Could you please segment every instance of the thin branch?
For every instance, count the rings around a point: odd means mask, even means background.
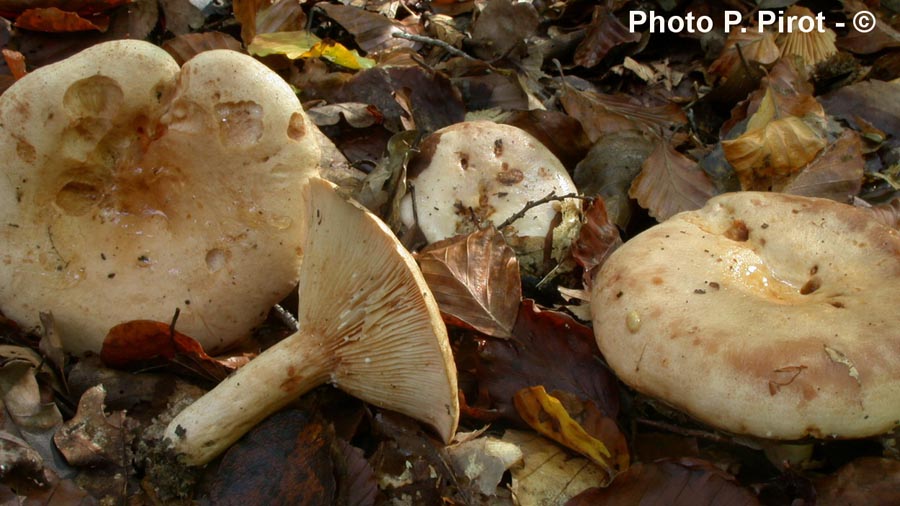
[[[289,311],[284,308],[279,304],[275,304],[274,309],[279,318],[285,326],[295,332],[299,330],[299,322]]]
[[[412,41],[439,47],[454,55],[463,57],[472,60],[477,60],[477,59],[444,41],[426,36],[411,34],[404,32],[393,32],[392,35],[395,38],[400,38]]]
[[[578,195],[574,193],[570,193],[562,196],[556,196],[556,192],[552,192],[540,199],[526,202],[522,209],[518,211],[505,220],[504,222],[497,226],[497,230],[503,231],[502,230],[516,221],[524,217],[527,212],[533,208],[550,202],[570,199],[593,200],[594,197],[584,196]]]

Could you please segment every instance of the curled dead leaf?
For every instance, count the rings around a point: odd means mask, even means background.
[[[675,150],[667,143],[659,143],[656,148],[643,163],[641,171],[631,184],[629,195],[637,200],[640,205],[648,210],[649,214],[661,222],[682,211],[693,210],[702,207],[709,198],[716,194],[715,186],[707,174],[699,168],[698,164]]]
[[[827,144],[825,138],[800,118],[792,116],[771,121],[759,129],[744,134],[736,139],[722,142],[725,157],[737,172],[743,190],[769,190],[783,181],[787,177],[797,172],[814,158]]]
[[[555,391],[549,395],[542,385],[521,389],[514,397],[514,402],[519,415],[534,429],[539,433],[586,457],[599,466],[607,473],[607,480],[603,485],[608,484],[619,473],[627,469],[629,465],[629,457],[627,441],[613,420],[603,415],[592,401],[584,401]],[[575,420],[576,415],[582,420]],[[562,400],[569,401],[564,404]]]
[[[521,281],[515,252],[506,243],[502,235],[492,227],[484,229],[465,236],[459,236],[432,244],[425,250],[418,254],[417,259],[423,274],[442,312],[487,335],[505,338],[510,337],[515,323],[521,298]]]
[[[618,229],[615,224],[610,222],[603,197],[596,197],[584,213],[584,221],[578,236],[572,247],[572,254],[574,259],[583,269],[582,281],[585,287],[589,289],[592,283],[594,272],[602,265],[605,260],[622,242]]]
[[[591,142],[596,143],[604,134],[629,129],[636,129],[647,132],[651,132],[686,123],[688,119],[681,108],[674,104],[652,105],[645,104],[634,98],[624,95],[611,95],[587,91],[581,91],[566,85],[560,100],[567,113],[580,121]]]
[[[106,392],[102,384],[86,390],[79,401],[76,415],[64,423],[53,439],[57,447],[71,465],[82,467],[111,466],[119,471],[123,471],[128,461],[127,450],[130,438],[125,426],[126,418],[124,411],[119,411],[106,415],[104,407]]]

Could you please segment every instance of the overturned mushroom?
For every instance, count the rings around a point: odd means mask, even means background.
[[[309,123],[292,89],[280,77],[252,58],[233,51],[208,51],[179,67],[165,51],[147,42],[125,40],[99,44],[63,61],[36,70],[17,82],[0,97],[0,151],[4,156],[0,190],[0,311],[27,327],[37,327],[39,312],[52,311],[66,349],[72,352],[98,351],[109,328],[123,321],[145,318],[168,322],[180,307],[179,329],[200,341],[209,350],[220,350],[246,335],[296,283],[305,210],[299,194],[307,177],[317,172],[319,151]]]
[[[423,141],[418,154],[409,162],[409,179],[415,191],[403,201],[403,222],[410,227],[416,222],[429,243],[474,230],[488,222],[498,226],[524,208],[529,201],[536,201],[551,194],[561,196],[576,192],[576,187],[560,161],[539,141],[523,130],[513,126],[486,121],[473,121],[455,124],[435,132]],[[525,269],[543,261],[546,236],[553,231],[554,257],[559,259],[577,234],[580,202],[571,199],[560,202],[551,202],[534,207],[502,231],[508,242],[516,251]],[[554,229],[556,216],[562,210],[562,221]]]
[[[316,386],[328,383],[372,404],[409,415],[432,426],[445,442],[455,433],[459,414],[455,368],[447,337],[437,306],[414,261],[385,225],[372,215],[339,196],[327,181],[312,178],[308,191],[310,224],[299,284],[299,330],[260,355],[182,412],[170,424],[165,433],[188,464],[196,465],[208,462],[257,423]]]
[[[600,349],[620,378],[639,391],[662,400],[712,426],[732,432],[772,439],[790,440],[808,437],[858,438],[882,434],[900,426],[900,376],[896,354],[900,346],[900,313],[896,309],[900,272],[900,234],[873,219],[865,211],[827,200],[768,193],[744,192],[713,197],[701,210],[682,213],[632,239],[613,253],[595,278],[591,305],[595,332]]]

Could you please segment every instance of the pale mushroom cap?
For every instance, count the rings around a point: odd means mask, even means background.
[[[301,331],[318,336],[325,347],[333,347],[335,368],[329,382],[354,396],[381,407],[400,412],[432,425],[445,442],[449,442],[456,430],[459,414],[456,370],[446,330],[436,302],[413,258],[383,222],[356,204],[341,197],[326,180],[315,178],[310,181],[310,223],[309,242],[299,283],[299,324]]]
[[[883,434],[900,424],[900,313],[895,309],[900,287],[900,235],[856,208],[828,200],[769,193],[744,192],[713,197],[701,210],[682,213],[628,241],[609,258],[595,278],[591,305],[595,332],[600,349],[620,378],[639,391],[660,399],[710,425],[736,433],[775,439],[798,439],[806,436],[852,438]]]
[[[563,165],[542,143],[523,130],[513,126],[486,121],[471,121],[451,125],[432,134],[422,142],[419,155],[410,163],[410,179],[414,187],[415,207],[418,224],[429,243],[473,230],[472,213],[481,221],[488,221],[497,226],[524,207],[529,200],[537,200],[553,192],[560,196],[577,192],[576,187]],[[545,238],[556,215],[559,203],[548,203],[531,209],[525,216],[512,224],[516,236]]]
[[[290,86],[253,58],[231,51],[206,51],[179,68],[166,52],[150,43],[125,40],[97,45],[61,62],[38,69],[16,83],[0,98],[0,149],[6,160],[0,181],[0,311],[26,326],[38,326],[38,312],[52,311],[67,349],[76,353],[98,350],[110,326],[133,319],[171,320],[176,308],[182,309],[177,328],[214,352],[244,337],[295,284],[303,239],[305,206],[301,191],[308,176],[317,173],[318,148],[306,133],[312,128]]]

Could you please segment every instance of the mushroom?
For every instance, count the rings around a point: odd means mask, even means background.
[[[165,51],[148,42],[122,40],[96,45],[65,60],[37,69],[14,84],[0,99],[0,151],[5,157],[0,184],[0,309],[8,317],[31,329],[39,325],[38,313],[52,311],[66,349],[74,353],[98,351],[109,328],[124,321],[141,319],[168,321],[180,307],[179,330],[194,337],[209,351],[219,351],[245,336],[296,285],[305,209],[300,194],[307,177],[317,173],[319,154],[312,128],[289,84],[250,56],[225,50],[203,52],[180,68]]]
[[[478,225],[489,222],[498,226],[524,208],[529,201],[536,201],[554,193],[559,196],[575,193],[577,189],[563,165],[542,143],[520,128],[488,121],[469,121],[455,124],[434,132],[422,142],[418,154],[409,161],[408,176],[415,190],[402,201],[401,215],[405,225],[412,226],[417,223],[429,243],[475,230]],[[545,239],[553,231],[553,257],[559,260],[577,234],[579,221],[580,202],[572,199],[535,206],[503,230],[506,239],[519,255],[523,269],[534,270],[534,264],[543,262]],[[564,218],[554,229],[554,221],[561,210]]]
[[[863,210],[829,200],[772,193],[744,192],[715,196],[700,210],[681,213],[629,240],[609,257],[595,278],[591,304],[595,335],[600,349],[618,376],[637,391],[662,400],[707,424],[730,432],[777,440],[793,440],[801,438],[858,438],[888,433],[900,423],[900,379],[896,357],[900,344],[900,313],[895,309],[900,279],[900,233],[879,222]]]
[[[174,451],[190,466],[207,463],[260,421],[315,387],[328,383],[367,402],[411,416],[432,426],[446,443],[455,433],[459,414],[456,372],[445,327],[434,299],[412,257],[382,222],[355,203],[342,199],[330,183],[314,177],[307,190],[310,220],[304,259],[300,272],[299,291],[298,331],[262,353],[176,416],[164,433],[173,442]]]

